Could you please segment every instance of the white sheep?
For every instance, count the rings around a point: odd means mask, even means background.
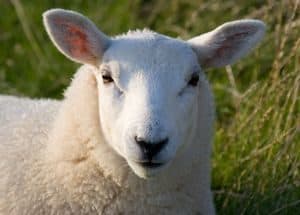
[[[53,9],[44,13],[44,21],[47,31],[57,48],[68,57],[85,65],[79,69],[67,90],[63,101],[22,99],[13,97],[0,96],[0,214],[188,214],[214,214],[214,209],[210,184],[210,162],[214,112],[213,98],[202,68],[224,66],[233,63],[248,52],[262,37],[266,26],[259,20],[241,20],[227,23],[210,32],[186,41],[171,38],[148,30],[138,31],[131,31],[126,34],[112,38],[105,35],[96,28],[94,24],[85,17],[75,12],[59,9]]]

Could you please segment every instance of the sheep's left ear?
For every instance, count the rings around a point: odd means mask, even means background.
[[[193,38],[187,41],[195,52],[198,58],[200,65],[204,67],[220,67],[232,64],[236,62],[240,58],[248,53],[262,38],[264,34],[265,30],[265,24],[261,21],[248,19],[230,22],[224,24],[212,31],[199,36]]]

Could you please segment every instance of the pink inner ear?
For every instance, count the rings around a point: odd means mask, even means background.
[[[70,37],[66,37],[66,41],[69,42],[70,46],[70,50],[71,54],[75,57],[79,57],[83,55],[89,54],[87,46],[87,37],[85,33],[81,31],[81,29],[76,26],[68,26],[69,36]]]
[[[232,53],[230,52],[235,52],[238,48],[240,46],[241,42],[242,41],[250,35],[255,33],[255,31],[251,28],[244,28],[243,31],[235,33],[226,37],[225,40],[224,39],[218,48],[217,48],[213,57],[212,58],[223,58],[229,53],[231,57]],[[212,59],[207,59],[209,60],[208,61]]]
[[[63,34],[63,38],[65,42],[65,44],[69,49],[70,55],[75,58],[82,58],[82,57],[91,55],[91,54],[88,47],[88,41],[86,33],[85,33],[81,27],[62,19],[57,19],[56,18],[55,23],[60,26],[64,29]]]

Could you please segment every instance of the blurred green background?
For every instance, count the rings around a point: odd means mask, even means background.
[[[245,18],[255,18],[263,20],[268,26],[266,35],[260,46],[247,57],[231,67],[207,70],[207,75],[215,94],[217,109],[216,134],[214,143],[213,166],[213,187],[216,206],[218,214],[300,214],[300,104],[299,100],[300,70],[300,0],[251,0],[247,1],[221,0],[176,0],[170,1],[148,0],[72,0],[46,0],[42,1],[0,0],[0,93],[36,98],[47,97],[61,99],[63,93],[78,65],[68,60],[56,50],[43,29],[41,15],[46,10],[52,8],[62,8],[75,10],[88,16],[104,32],[110,35],[116,35],[133,29],[146,27],[167,35],[187,39],[210,30],[227,21]]]

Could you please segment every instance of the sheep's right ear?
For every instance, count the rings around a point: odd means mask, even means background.
[[[61,9],[53,9],[46,11],[43,15],[43,19],[46,30],[55,46],[65,55],[72,60],[81,63],[85,64],[89,64],[97,66],[101,60],[104,52],[108,47],[110,43],[110,39],[106,35],[99,31],[97,27],[87,18],[80,14],[75,12]]]

